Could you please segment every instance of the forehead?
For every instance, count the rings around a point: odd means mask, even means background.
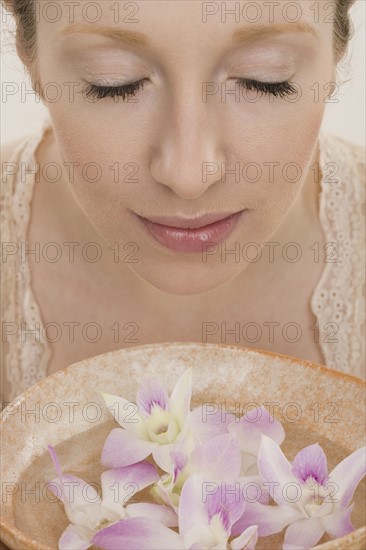
[[[129,2],[112,0],[88,0],[49,2],[41,0],[38,4],[39,31],[38,36],[40,65],[44,60],[63,60],[83,51],[89,58],[96,53],[107,59],[113,51],[117,57],[121,51],[129,51],[131,55],[137,54],[140,58],[154,63],[162,69],[169,64],[182,69],[195,67],[201,72],[201,67],[216,67],[222,60],[245,51],[252,45],[261,45],[268,52],[275,47],[284,49],[283,56],[290,55],[294,45],[298,51],[308,49],[310,57],[321,51],[329,59],[331,52],[333,27],[330,8],[334,2],[307,0],[290,1],[286,0],[250,0],[225,2],[193,0],[138,0]]]
[[[78,0],[78,2],[35,0],[37,21],[40,26],[56,33],[69,32],[74,24],[89,26],[90,30],[103,26],[130,31],[139,31],[149,35],[153,39],[166,39],[173,43],[178,40],[182,42],[192,40],[195,36],[210,37],[214,42],[242,27],[248,32],[256,32],[261,26],[270,28],[276,25],[288,26],[296,32],[301,25],[316,34],[321,32],[325,23],[328,27],[334,20],[335,0],[315,2],[311,0],[299,0],[295,1],[283,0],[270,1],[266,0],[222,1],[178,0],[139,0],[126,2],[121,0]]]

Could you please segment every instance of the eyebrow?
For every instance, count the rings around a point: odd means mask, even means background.
[[[150,44],[150,41],[146,35],[138,31],[132,31],[124,29],[120,29],[109,26],[96,26],[88,24],[71,24],[61,30],[59,35],[86,34],[94,34],[117,40],[125,45],[138,46],[146,46]],[[300,32],[309,33],[316,37],[317,33],[313,26],[305,22],[296,22],[292,23],[262,25],[240,29],[234,32],[232,36],[232,40],[235,45],[252,39],[256,39],[264,37],[289,32]]]
[[[117,40],[126,45],[145,46],[149,44],[149,39],[141,32],[115,28],[110,26],[97,26],[85,24],[73,24],[64,28],[60,31],[60,35],[85,34],[95,34]]]
[[[251,39],[258,38],[289,32],[298,32],[309,33],[316,37],[317,37],[317,32],[313,26],[305,22],[295,22],[293,23],[287,23],[272,25],[262,25],[240,29],[234,32],[232,39],[235,44],[241,43]]]

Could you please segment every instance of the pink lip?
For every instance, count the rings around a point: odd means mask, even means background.
[[[151,235],[161,244],[172,250],[179,252],[202,252],[204,243],[217,244],[225,239],[233,230],[240,216],[245,211],[244,210],[231,214],[210,214],[197,218],[157,217],[150,217],[147,219],[137,215],[138,218]]]
[[[190,229],[202,228],[206,226],[227,218],[236,213],[214,213],[196,217],[188,218],[190,217],[156,216],[150,216],[147,218],[143,218],[156,224],[173,227],[173,228]]]

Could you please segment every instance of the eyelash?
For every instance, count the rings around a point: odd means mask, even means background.
[[[296,87],[295,87],[288,81],[281,82],[277,83],[264,82],[253,80],[242,79],[238,79],[238,83],[241,88],[244,88],[250,91],[256,91],[282,98],[288,95],[297,93]]]
[[[94,97],[98,99],[103,99],[107,97],[122,97],[124,101],[127,97],[131,97],[135,95],[139,89],[143,87],[146,81],[150,80],[146,78],[138,81],[132,82],[128,84],[115,86],[98,86],[93,84],[89,84],[86,88],[84,92],[86,97]]]
[[[145,78],[128,84],[116,86],[99,86],[92,84],[90,84],[86,87],[85,92],[86,97],[94,97],[99,100],[108,97],[122,97],[124,101],[127,97],[134,97],[140,88],[141,89],[149,79]],[[240,87],[252,91],[256,91],[271,95],[275,97],[284,97],[293,94],[297,92],[296,88],[288,81],[276,83],[264,82],[254,80],[242,79],[236,79]]]

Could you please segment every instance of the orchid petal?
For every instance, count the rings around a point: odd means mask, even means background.
[[[145,516],[150,518],[155,522],[160,523],[168,527],[178,527],[178,517],[176,513],[170,508],[166,506],[153,503],[146,503],[140,502],[131,504],[126,507],[126,511],[129,517],[138,517]]]
[[[256,525],[249,527],[239,536],[231,541],[230,546],[231,550],[255,550],[255,546],[257,542],[258,538],[258,528]]]
[[[176,439],[175,444],[174,451],[180,452],[189,457],[190,457],[194,449],[201,443],[197,436],[191,431],[187,425],[184,430],[182,430],[178,438]]]
[[[78,477],[74,476],[70,474],[63,474],[63,479],[64,485],[69,486],[68,491],[68,500],[71,506],[71,507],[78,506],[100,503],[101,499],[96,490],[90,485],[82,479]]]
[[[258,525],[258,533],[260,537],[267,536],[281,532],[284,528],[292,522],[297,520],[303,518],[302,512],[291,507],[287,506],[264,505],[260,503],[250,503],[246,502],[244,512],[240,519],[233,525],[231,533],[234,535],[239,535],[247,528],[254,525]]]
[[[103,495],[102,508],[112,511],[118,515],[116,519],[120,519],[124,516],[123,507],[129,499],[138,492],[157,481],[159,478],[157,471],[153,465],[146,461],[143,461],[127,467],[116,468],[103,472],[101,476],[102,494]]]
[[[150,379],[142,383],[137,393],[136,402],[142,415],[146,417],[150,415],[153,407],[157,406],[166,411],[169,409],[169,398],[168,394],[166,390],[156,379]]]
[[[258,475],[259,473],[257,461],[257,456],[252,455],[245,452],[240,453],[242,457],[241,470],[241,475],[244,476],[251,476]]]
[[[106,393],[102,393],[102,396],[106,404],[108,409],[114,417],[117,422],[125,429],[136,429],[136,427],[142,420],[141,416],[138,411],[139,411],[138,406],[134,403],[123,398],[112,394]]]
[[[293,474],[291,465],[276,442],[264,435],[262,435],[262,442],[259,450],[258,459],[258,467],[261,475],[264,481],[270,484],[273,484],[273,490],[271,486],[271,494],[277,504],[282,505],[282,504],[286,505],[287,503],[285,496],[283,493],[283,487],[288,484],[298,484],[298,481]]]
[[[232,480],[240,476],[241,462],[241,455],[237,438],[231,434],[227,433],[218,436],[204,443],[195,449],[192,453],[190,463],[194,472],[201,476],[204,480],[215,481],[219,480],[228,481]]]
[[[154,486],[151,490],[151,494],[155,500],[171,508],[178,514],[178,506],[173,500],[173,495],[178,501],[180,497],[176,494],[174,495],[165,487],[162,479],[160,479]]]
[[[287,528],[284,539],[283,550],[305,550],[310,549],[318,543],[324,533],[324,529],[319,519],[315,518],[305,518],[294,522]]]
[[[354,531],[354,527],[351,521],[351,515],[354,507],[354,503],[346,509],[341,509],[334,513],[324,517],[320,518],[320,520],[325,530],[330,537],[335,538],[340,538]]]
[[[190,529],[196,525],[208,525],[209,521],[207,512],[204,504],[204,500],[207,500],[204,482],[197,475],[193,474],[185,482],[182,489],[179,504],[179,533],[184,536]],[[216,483],[214,489],[212,490],[217,490]]]
[[[93,487],[80,478],[67,474],[63,474],[64,483],[70,485],[71,498],[69,499],[71,510],[70,516],[67,514],[71,522],[75,525],[81,526],[93,530],[98,528],[102,519],[100,503],[101,505],[101,498]]]
[[[207,502],[205,507],[210,521],[214,515],[219,514],[224,528],[227,533],[230,534],[232,525],[242,517],[245,506],[245,502],[237,484],[220,483],[218,487],[218,491],[212,492],[209,493],[206,498]]]
[[[135,517],[122,520],[103,529],[96,534],[92,540],[93,544],[105,550],[121,550],[121,548],[128,548],[128,550],[150,550],[154,549],[165,550],[184,550],[183,541],[179,535],[165,526],[145,517]]]
[[[222,409],[215,403],[204,403],[190,412],[188,420],[189,427],[195,435],[203,443],[219,435],[226,434],[228,431],[228,426],[236,419],[235,415],[228,413]],[[214,410],[217,406],[218,410]]]
[[[153,449],[152,454],[154,460],[158,467],[162,469],[165,472],[169,473],[172,466],[171,462],[170,455],[174,447],[174,443],[170,443],[172,444],[158,445]]]
[[[260,447],[262,434],[266,435],[275,441],[279,445],[281,445],[285,438],[284,428],[280,422],[272,417],[264,406],[262,406],[255,409],[250,410],[243,416],[239,420],[237,419],[228,426],[229,432],[234,433],[237,437],[240,445],[240,449],[245,452],[252,455],[257,455]]]
[[[316,444],[311,445],[304,448],[296,455],[292,464],[292,470],[294,474],[301,482],[305,483],[309,477],[313,479],[319,484],[324,485],[328,478],[327,458],[322,448],[321,448],[317,442]]]
[[[216,483],[209,483],[208,487],[202,478],[194,474],[188,478],[183,487],[181,494],[179,506],[179,531],[185,538],[189,538],[190,544],[194,542],[193,537],[199,534],[198,528],[202,528],[207,527],[215,515],[219,518],[221,525],[220,530],[223,536],[227,538],[230,534],[232,525],[243,515],[245,504],[244,500],[238,489],[234,484]]]
[[[185,453],[174,451],[176,452],[171,452],[170,455],[171,463],[173,467],[173,473],[172,471],[173,479],[173,483],[174,485],[179,475],[187,465],[189,460],[188,459],[187,455],[183,454]]]
[[[52,485],[49,486],[49,489],[63,502],[65,509],[67,515],[70,520],[71,514],[71,509],[70,504],[66,495],[65,490],[63,484],[63,476],[61,467],[55,450],[53,446],[48,445],[48,450],[50,454],[57,474],[58,474],[58,478],[51,481],[51,484],[56,484],[58,488],[58,480],[60,484],[60,496],[52,487]]]
[[[190,412],[190,408],[192,389],[192,367],[185,371],[176,384],[171,394],[169,402],[170,406],[170,410],[176,419],[180,429],[182,429]]]
[[[114,428],[107,437],[103,447],[101,461],[103,465],[112,468],[129,466],[141,461],[150,455],[157,444],[152,442],[141,439],[132,432],[121,428]]]
[[[83,525],[89,528],[93,528],[99,525],[101,517],[100,514],[100,507],[101,499],[96,490],[90,485],[82,479],[72,475],[62,473],[58,458],[54,448],[50,446],[48,448],[55,466],[55,468],[59,475],[59,477],[49,482],[48,487],[64,504],[66,514],[71,523]],[[60,484],[60,495],[54,486],[59,487],[58,481]]]
[[[95,489],[90,485],[80,478],[69,474],[62,474],[62,479],[63,493],[61,496],[52,486],[53,484],[57,485],[58,477],[50,483],[49,488],[64,504],[66,514],[71,523],[85,525],[91,528],[97,527],[100,522],[100,507],[101,499]]]
[[[210,525],[194,525],[184,536],[184,547],[190,550],[201,550],[205,549],[218,550],[223,550],[227,548],[227,534],[222,525],[216,523],[214,531]]]
[[[354,452],[337,465],[332,471],[329,476],[329,481],[336,484],[338,488],[338,492],[335,495],[340,507],[343,508],[347,507],[351,501],[355,490],[358,484],[365,474],[366,466],[366,457],[365,455],[366,447],[362,447]]]
[[[258,475],[253,476],[247,476],[238,478],[237,481],[240,487],[240,491],[245,501],[251,503],[259,502],[263,504],[268,504],[270,496],[267,487],[263,483],[263,479]]]
[[[61,536],[58,543],[58,550],[86,550],[92,546],[92,541],[83,540],[79,535],[75,529],[73,525],[69,525],[64,531]]]
[[[175,464],[174,459],[172,463],[171,453],[177,453],[188,458],[191,454],[198,442],[196,436],[188,429],[182,431],[174,443],[169,443],[165,445],[160,445],[155,448],[153,452],[153,458],[156,463],[164,472],[173,473],[172,468],[173,464]]]
[[[62,477],[62,471],[56,452],[53,446],[49,445],[47,447],[51,456],[55,469],[57,473],[60,478]]]
[[[167,439],[171,442],[175,441],[180,434],[181,432],[179,425],[174,416],[171,415],[166,434]]]

